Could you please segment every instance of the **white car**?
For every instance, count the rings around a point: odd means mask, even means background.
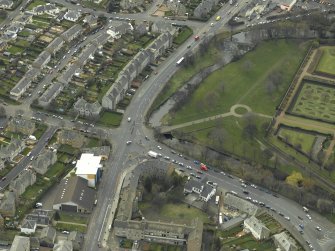
[[[252,187],[256,189],[258,187],[256,185],[252,184],[251,183],[251,187]]]
[[[221,171],[220,173],[225,176],[226,174],[225,173]]]
[[[236,192],[232,190],[233,191],[230,191],[231,194],[236,195],[238,194]]]
[[[162,150],[162,147],[158,145],[157,148],[160,150]]]
[[[164,156],[164,159],[169,160],[170,160],[170,157],[168,156]]]
[[[310,220],[312,220],[312,217],[308,214],[306,214],[306,217]]]
[[[287,216],[284,217],[284,218],[289,221],[290,221],[290,218]]]
[[[321,231],[321,228],[318,226],[316,226],[316,230]]]
[[[133,142],[131,141],[127,141],[126,144],[129,145]]]
[[[131,117],[128,117],[127,120],[129,123],[131,121]]]

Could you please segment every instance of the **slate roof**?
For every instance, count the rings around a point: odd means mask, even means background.
[[[40,239],[42,239],[49,242],[49,241],[53,243],[54,243],[56,235],[56,230],[52,227],[48,227],[50,226],[43,228],[41,232]]]
[[[196,188],[201,191],[203,188],[203,184],[199,181],[194,179],[190,179],[185,185],[185,187],[184,185],[185,190],[190,191],[192,191],[193,188]]]
[[[101,110],[102,107],[100,105],[98,101],[94,102],[95,103],[90,103],[85,100],[86,99],[81,98],[80,99],[79,98],[75,104],[74,103],[74,108],[75,110],[79,110],[83,109],[93,114],[99,114]]]
[[[207,198],[209,194],[213,191],[214,188],[211,186],[207,184],[205,184],[202,191],[201,192],[200,196],[205,197],[203,198]]]
[[[56,82],[56,83],[51,84],[48,88],[42,95],[39,99],[40,101],[49,103],[54,97],[55,99],[55,94],[59,93],[63,88],[63,85],[60,83]]]
[[[74,176],[63,179],[61,182],[56,196],[55,197],[54,204],[64,204],[70,202],[74,203],[78,205],[82,208],[85,208],[91,210],[93,206],[95,199],[96,191],[92,188],[88,187],[87,180],[81,177],[77,176]]]
[[[12,245],[10,249],[10,251],[30,251],[30,238],[28,237],[20,236],[16,235],[12,243]]]
[[[54,245],[53,250],[54,251],[71,251],[73,250],[73,246],[71,241],[65,240],[59,240],[59,242]]]
[[[34,230],[36,227],[36,221],[34,220],[29,220],[25,219],[22,224],[21,226],[21,230],[22,228]]]

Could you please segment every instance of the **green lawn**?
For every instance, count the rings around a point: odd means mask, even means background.
[[[289,40],[276,40],[278,41],[263,42],[253,51],[248,53],[240,60],[229,64],[208,76],[192,95],[189,101],[172,116],[170,120],[171,124],[176,124],[218,114],[224,113],[229,111],[231,106],[235,104],[244,104],[250,106],[253,111],[271,116],[275,113],[275,108],[279,103],[282,96],[285,92],[291,81],[306,51],[308,45]],[[281,76],[280,85],[270,94],[267,93],[268,76],[272,75],[275,73]]]
[[[59,211],[60,219],[59,221],[69,222],[81,224],[87,224],[88,222],[88,215],[86,215],[78,213],[60,212]]]
[[[304,153],[309,154],[314,144],[314,140],[316,139],[316,135],[314,134],[298,130],[291,129],[286,127],[282,127],[277,134],[281,137],[286,141],[287,139],[287,143],[291,144],[296,147],[300,148]]]
[[[33,134],[36,138],[38,141],[47,129],[47,125],[43,124],[37,124],[36,130],[35,130]]]
[[[46,5],[46,2],[42,0],[35,0],[33,1],[28,5],[26,9],[28,10],[32,10],[34,7],[41,5]]]
[[[330,122],[335,122],[335,90],[334,86],[317,84],[318,83],[304,81],[301,89],[296,99],[292,109],[292,113],[302,115],[310,118],[319,119]]]
[[[109,126],[116,127],[120,125],[122,118],[122,114],[114,112],[104,111],[102,115],[101,115],[99,120],[98,123],[100,123],[106,126]]]
[[[69,224],[61,223],[57,223],[56,227],[55,228],[60,231],[66,230],[67,231],[77,231],[82,233],[86,233],[87,228],[86,226],[78,225]]]
[[[9,46],[11,47],[7,48],[7,51],[11,53],[12,54],[18,54],[23,52],[24,50],[25,49],[15,46],[11,45],[13,46]]]
[[[179,34],[174,38],[173,42],[177,44],[178,45],[180,45],[184,43],[193,33],[192,29],[186,26],[179,29],[181,29],[181,30]]]
[[[331,74],[335,74],[335,47],[333,46],[326,46],[320,48],[323,52],[322,56],[317,66],[316,70],[322,72],[328,73]]]
[[[90,148],[92,147],[96,147],[100,146],[100,140],[97,138],[89,138],[89,141],[86,147]]]
[[[193,207],[188,208],[188,204],[174,204],[170,203],[164,204],[162,208],[158,210],[151,204],[147,202],[142,202],[138,204],[140,209],[146,218],[152,220],[156,220],[169,221],[173,220],[175,222],[180,222],[189,223],[197,217],[205,223],[209,222],[208,216],[205,213],[198,209]]]
[[[58,177],[63,173],[66,168],[64,164],[60,162],[56,162],[55,164],[50,167],[49,168],[47,172],[45,173],[45,177],[47,177],[51,179],[57,177]]]

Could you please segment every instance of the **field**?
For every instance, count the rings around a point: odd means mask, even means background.
[[[280,128],[278,134],[284,141],[298,148],[302,151],[307,154],[309,154],[312,149],[313,145],[316,138],[316,135],[307,132],[299,131],[293,129],[287,128]]]
[[[335,75],[335,47],[327,46],[321,48],[321,49],[323,52],[323,54],[317,66],[316,70],[322,72],[333,74]]]
[[[178,222],[182,222],[186,224],[190,222],[197,217],[205,223],[209,222],[207,215],[200,210],[196,208],[192,207],[188,208],[188,205],[179,203],[178,204],[170,203],[164,204],[162,208],[158,210],[151,204],[147,202],[139,203],[139,208],[147,219],[152,220],[171,221]]]
[[[279,40],[278,41],[264,42],[259,45],[255,50],[245,55],[242,59],[227,65],[208,76],[192,95],[189,101],[174,114],[168,121],[172,124],[177,124],[223,113],[228,112],[233,104],[242,104],[247,105],[255,112],[273,116],[276,106],[289,85],[306,51],[306,44],[293,41]],[[280,78],[280,83],[272,93],[268,93],[268,85],[274,75]]]
[[[304,116],[310,118],[314,119],[318,119],[329,122],[335,122],[335,88],[329,85],[324,85],[318,84],[311,82],[307,82],[302,83],[302,87],[300,92],[294,104],[292,109],[292,113]]]
[[[122,118],[122,114],[118,113],[105,111],[100,117],[99,121],[97,122],[99,123],[106,126],[114,126],[116,127],[120,125]]]

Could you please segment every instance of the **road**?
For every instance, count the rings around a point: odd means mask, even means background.
[[[114,213],[113,208],[117,202],[118,184],[120,184],[123,171],[136,162],[133,158],[134,153],[144,156],[149,149],[156,149],[157,144],[151,130],[145,126],[144,116],[157,95],[162,89],[168,80],[178,69],[176,62],[190,50],[196,50],[204,36],[211,36],[223,29],[229,18],[245,6],[246,0],[240,2],[238,7],[227,5],[216,14],[224,17],[218,22],[211,20],[206,23],[202,23],[191,21],[176,21],[161,19],[165,21],[184,24],[194,28],[195,34],[200,36],[200,41],[195,41],[191,38],[173,52],[157,69],[158,74],[153,76],[146,80],[134,96],[124,115],[125,118],[132,117],[131,123],[124,120],[118,129],[90,128],[110,140],[113,144],[113,154],[106,164],[103,178],[98,191],[99,206],[94,210],[85,241],[84,250],[107,250],[105,235],[108,227],[107,222]],[[329,250],[334,244],[335,237],[334,226],[326,220],[313,212],[311,221],[307,219],[300,205],[284,198],[277,198],[259,189],[249,188],[251,197],[263,202],[281,212],[286,216],[290,217],[290,221],[282,223],[286,226],[295,226],[302,221],[296,217],[303,217],[303,222],[305,226],[305,232],[302,237],[310,241],[316,250]],[[29,104],[37,95],[33,95],[24,105],[17,107],[11,106],[5,107],[10,115],[14,115],[16,109],[24,109],[26,116],[42,116],[45,123],[52,125],[42,137],[32,151],[32,155],[36,156],[46,144],[45,140],[53,134],[57,127],[79,127],[83,129],[83,125],[63,119],[37,114],[29,109]],[[212,171],[205,174],[211,180],[228,190],[233,190],[242,195],[241,185],[236,178],[232,179]],[[28,165],[30,159],[26,157],[7,175],[7,180],[0,182],[0,186],[3,187]],[[145,13],[123,15],[95,12],[115,19],[120,16],[138,20],[151,20],[153,17],[156,22],[159,18],[149,16]],[[92,11],[87,9],[58,0],[54,1],[75,9],[80,8],[84,11]],[[161,152],[166,155],[171,155],[170,149],[164,148]],[[66,65],[71,55],[70,55],[61,62],[61,67]],[[178,161],[186,164],[186,160],[180,157],[175,157]],[[321,233],[314,229],[317,224],[322,228]],[[124,143],[128,140],[132,140],[132,144],[128,146]],[[85,43],[91,42],[94,37],[90,37]],[[197,167],[193,166],[192,172],[196,171]],[[97,244],[103,245],[100,249]],[[187,165],[193,165],[190,161]],[[144,139],[146,135],[149,140]],[[39,88],[44,84],[40,83]]]

